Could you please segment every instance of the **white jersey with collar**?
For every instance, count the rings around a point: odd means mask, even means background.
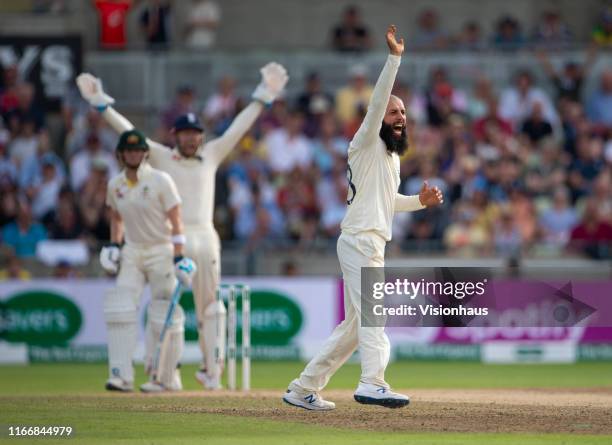
[[[181,203],[175,184],[167,173],[152,168],[147,162],[143,162],[139,168],[137,174],[138,181],[133,184],[128,180],[124,170],[110,180],[108,185],[106,203],[121,216],[125,230],[125,240],[128,245],[143,247],[171,243],[171,225],[166,213]]]
[[[380,136],[380,131],[395,79],[401,60],[400,56],[389,55],[375,86],[365,118],[349,146],[347,175],[349,182],[347,202],[348,206],[346,214],[341,224],[341,230],[346,233],[355,234],[362,232],[375,232],[387,241],[391,241],[393,216],[396,211],[411,211],[423,208],[417,197],[407,197],[397,194],[400,183],[400,163],[398,154],[388,152],[386,145]],[[404,204],[406,199],[410,200],[408,205]],[[397,200],[402,200],[401,206]]]
[[[190,227],[205,228],[213,228],[215,185],[215,177],[217,169],[223,160],[236,145],[253,124],[263,109],[261,102],[253,101],[238,114],[230,126],[223,135],[204,144],[198,151],[196,157],[188,158],[181,156],[176,147],[172,149],[147,138],[150,149],[149,161],[153,167],[168,173],[175,182],[182,200],[182,218],[187,231]],[[112,108],[108,107],[103,113],[104,119],[119,133],[135,128],[131,123]]]

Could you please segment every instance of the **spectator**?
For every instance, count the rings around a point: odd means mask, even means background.
[[[487,114],[489,104],[496,100],[496,98],[491,81],[487,78],[483,76],[480,76],[474,81],[472,94],[468,97],[468,101],[466,111],[471,120],[477,120],[483,117]]]
[[[516,50],[521,48],[525,42],[519,22],[513,17],[508,15],[502,17],[498,20],[493,38],[493,44],[497,49],[504,50]]]
[[[577,144],[577,156],[572,162],[569,169],[569,184],[572,190],[574,200],[587,194],[590,192],[592,183],[605,167],[603,156],[603,142],[600,138],[584,135],[579,137]]]
[[[325,237],[331,239],[335,239],[340,231],[340,224],[346,212],[346,203],[348,188],[344,166],[343,164],[336,164],[330,174],[326,176],[316,183],[316,189],[318,206],[321,210],[321,228]]]
[[[317,204],[315,187],[311,178],[307,171],[302,170],[298,168],[294,168],[280,187],[278,193],[277,200],[279,207],[286,219],[286,230],[289,238],[296,241],[303,246],[312,242],[315,238],[319,217],[319,210]]]
[[[35,100],[36,91],[33,84],[26,82],[21,82],[16,86],[17,107],[11,110],[17,117],[20,122],[30,121],[35,124],[35,130],[38,131],[45,125],[45,112],[43,107]]]
[[[426,102],[424,97],[415,89],[400,81],[397,80],[391,93],[403,100],[406,110],[407,121],[413,125],[417,123],[422,124],[426,118]]]
[[[593,65],[597,58],[597,52],[595,47],[592,47],[588,50],[586,59],[584,63],[580,64],[576,62],[567,62],[562,71],[557,71],[552,65],[546,52],[542,50],[535,52],[536,56],[545,72],[554,85],[556,90],[558,99],[567,99],[577,102],[581,102],[584,83]]]
[[[448,38],[447,33],[440,29],[438,13],[435,9],[425,9],[419,14],[417,22],[417,31],[412,42],[415,48],[420,49],[445,49],[448,45]]]
[[[535,196],[551,195],[558,187],[563,187],[567,181],[566,167],[562,159],[562,151],[557,142],[552,138],[546,138],[541,141],[537,153],[533,156],[532,161],[527,167],[525,178],[525,185],[528,191]]]
[[[16,64],[12,64],[4,67],[2,78],[2,87],[0,90],[0,114],[6,118],[6,114],[18,107],[17,87],[19,83],[19,72]]]
[[[608,47],[612,45],[612,8],[608,7],[608,8],[604,10],[602,14],[600,14],[598,22],[592,32],[592,38],[595,43]]]
[[[21,199],[18,204],[16,221],[15,221],[4,226],[1,233],[3,242],[14,249],[16,255],[21,258],[34,256],[38,242],[47,238],[46,230],[42,225],[32,220],[32,214],[29,204]]]
[[[338,126],[333,114],[327,113],[321,119],[319,137],[313,140],[313,146],[312,148],[315,164],[324,175],[330,173],[338,163],[343,164],[348,150],[348,140],[339,135]]]
[[[72,200],[63,199],[59,199],[55,214],[50,229],[50,239],[79,239],[83,234],[83,229],[76,206]]]
[[[185,84],[178,87],[175,98],[172,103],[163,110],[161,114],[161,125],[159,129],[158,136],[160,140],[167,142],[167,145],[172,146],[170,142],[171,138],[171,130],[176,120],[179,116],[191,113],[197,113],[196,94],[194,89],[191,85]]]
[[[612,224],[601,217],[601,213],[599,208],[599,204],[595,198],[592,198],[587,201],[583,217],[579,225],[572,229],[570,239],[570,248],[575,251],[584,253],[589,257],[595,259],[612,259]]]
[[[6,186],[2,189],[2,193],[0,195],[0,228],[4,227],[8,224],[15,221],[17,216],[18,202],[16,190],[10,186]]]
[[[85,116],[85,121],[82,126],[78,127],[68,139],[66,144],[67,149],[65,154],[69,157],[73,155],[87,144],[87,139],[94,134],[100,142],[103,151],[110,153],[114,153],[118,138],[118,134],[106,124],[100,113],[96,110],[89,108]]]
[[[251,250],[258,246],[262,242],[282,239],[284,228],[284,218],[274,200],[268,199],[261,191],[257,185],[253,185],[251,192],[252,198],[251,202],[238,208],[236,216],[234,219],[235,225],[234,231],[239,239],[247,241],[247,250]]]
[[[18,170],[13,162],[9,159],[7,151],[9,140],[10,142],[10,135],[8,131],[0,128],[0,191],[4,188],[17,183]]]
[[[43,158],[41,162],[41,178],[33,184],[31,191],[32,195],[32,214],[38,221],[47,222],[51,219],[57,204],[58,195],[63,183],[62,179],[57,172],[53,158]]]
[[[587,104],[586,111],[590,120],[599,125],[610,127],[612,126],[612,68],[608,68],[601,74],[600,81],[600,86],[598,90],[592,94]]]
[[[319,121],[321,117],[332,110],[334,105],[332,96],[322,89],[320,77],[316,72],[312,72],[307,77],[304,91],[297,97],[297,108],[306,116],[306,127],[305,132],[309,137],[313,137],[319,132]]]
[[[551,48],[567,47],[573,41],[573,36],[567,24],[562,19],[558,11],[549,10],[542,13],[539,21],[536,25],[533,35],[533,39],[536,44]]]
[[[103,164],[109,171],[111,177],[118,173],[118,168],[116,160],[113,154],[107,152],[102,149],[100,141],[96,134],[90,134],[87,139],[85,147],[75,153],[70,162],[70,182],[72,189],[78,192],[89,177],[94,163]]]
[[[335,101],[336,105],[336,114],[342,125],[346,125],[358,115],[360,107],[366,110],[373,88],[368,82],[366,77],[367,69],[364,65],[354,65],[349,72],[350,77],[349,84],[339,89],[336,95]]]
[[[513,134],[512,123],[508,120],[501,117],[499,111],[498,103],[496,97],[491,97],[486,105],[486,114],[482,117],[474,122],[473,127],[473,133],[476,139],[480,141],[484,141],[490,138],[490,133],[497,131],[506,136],[510,136]]]
[[[564,188],[558,188],[554,193],[552,207],[542,212],[540,219],[540,226],[542,233],[542,239],[548,244],[552,246],[561,247],[565,246],[569,240],[571,230],[576,224],[578,219],[575,210],[570,205],[570,200],[569,191]]]
[[[235,90],[236,82],[231,76],[223,76],[218,82],[217,90],[206,102],[203,113],[206,120],[209,124],[230,118],[234,116],[239,98],[238,97]]]
[[[170,41],[170,24],[171,6],[169,0],[148,0],[145,7],[142,12],[140,18],[140,23],[146,40],[150,49],[155,50],[164,50],[168,49]]]
[[[467,51],[481,51],[485,49],[486,45],[483,39],[480,25],[474,21],[470,21],[465,23],[459,35],[456,40],[456,44],[457,49]]]
[[[77,202],[79,220],[86,234],[94,240],[108,240],[110,236],[110,219],[106,202],[107,183],[110,177],[110,171],[105,163],[97,161],[92,163],[92,169],[79,194],[78,199],[70,196],[72,192],[65,191],[65,199],[73,202]]]
[[[125,29],[126,27],[126,17],[132,5],[132,0],[94,0],[94,5],[97,11],[99,20],[99,45],[101,49],[114,50],[120,50],[125,49],[127,42]]]
[[[62,99],[61,111],[64,127],[64,133],[67,139],[71,137],[73,133],[81,131],[87,124],[87,116],[89,112],[93,111],[89,103],[83,99],[75,82],[75,84],[70,87]],[[97,111],[94,112],[99,115]]]
[[[535,102],[532,107],[532,113],[523,122],[521,126],[521,133],[525,134],[530,139],[532,143],[537,144],[542,139],[553,134],[553,129],[551,123],[545,120],[543,113],[543,107],[541,103]]]
[[[31,275],[29,271],[23,268],[20,259],[11,252],[6,259],[6,268],[0,270],[0,282],[11,280],[23,281],[27,281],[31,279]]]
[[[344,12],[342,22],[335,26],[333,30],[333,37],[332,46],[336,51],[345,52],[363,52],[369,50],[371,46],[371,42],[370,33],[367,27],[362,20],[359,9],[355,6],[349,6]]]
[[[209,49],[213,47],[216,40],[216,33],[221,17],[221,11],[218,3],[211,0],[192,0],[187,16],[186,29],[186,42],[187,46],[193,49]]]
[[[520,230],[516,222],[515,216],[509,206],[503,206],[500,217],[498,221],[494,226],[493,231],[493,242],[497,255],[505,257],[515,258],[520,256],[522,249],[522,240]]]
[[[430,76],[430,81],[427,93],[426,91],[428,123],[436,128],[447,124],[450,116],[457,113],[462,113],[466,111],[467,107],[467,97],[461,90],[454,88],[449,79],[445,67],[438,66],[432,69]]]
[[[9,146],[9,153],[11,162],[19,169],[21,169],[25,161],[35,156],[38,150],[39,136],[36,132],[34,120],[26,119],[21,124],[19,133],[12,141]]]
[[[452,255],[473,257],[484,253],[488,247],[489,241],[487,232],[478,223],[476,217],[478,211],[467,202],[460,202],[454,209],[453,221],[446,229],[444,235],[444,243]]]
[[[559,118],[551,100],[545,92],[534,85],[534,80],[532,74],[526,70],[522,70],[515,75],[514,86],[505,89],[502,94],[499,105],[498,112],[501,118],[509,120],[515,128],[519,127],[521,122],[525,120],[532,111],[535,103],[541,103],[543,116],[555,129],[558,124]]]
[[[53,164],[57,177],[60,182],[64,182],[66,175],[66,170],[63,162],[56,154],[51,151],[49,137],[48,131],[44,130],[39,133],[37,151],[35,155],[24,160],[21,166],[19,174],[19,186],[31,199],[32,195],[30,189],[43,182],[43,164],[48,163]]]
[[[295,168],[305,169],[310,166],[312,160],[313,152],[312,143],[303,135],[304,116],[298,111],[293,111],[289,115],[283,128],[271,131],[266,138],[264,143],[267,148],[267,161],[272,171],[276,173],[287,173],[291,171]]]

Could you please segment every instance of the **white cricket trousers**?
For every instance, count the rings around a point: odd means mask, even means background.
[[[345,320],[337,326],[320,351],[308,364],[298,379],[289,384],[289,389],[304,392],[317,392],[323,389],[337,370],[352,354],[359,347],[361,363],[361,382],[389,387],[384,378],[384,373],[389,361],[390,353],[390,344],[383,327],[361,327],[361,267],[384,267],[384,253],[386,241],[379,235],[373,232],[362,232],[358,234],[349,234],[343,232],[338,239],[337,252],[343,275]]]
[[[214,227],[210,226],[185,226],[185,233],[187,240],[185,248],[185,255],[193,260],[196,264],[197,270],[193,278],[192,286],[195,310],[198,324],[199,343],[203,356],[206,352],[206,348],[204,332],[204,325],[206,321],[205,312],[207,307],[216,301],[216,290],[220,280],[220,239]]]

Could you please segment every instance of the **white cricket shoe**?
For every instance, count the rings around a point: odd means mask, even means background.
[[[140,388],[141,391],[147,393],[156,393],[172,391],[178,391],[182,390],[182,382],[180,377],[180,373],[176,370],[173,381],[172,385],[168,387],[157,381],[151,380],[141,385]]]
[[[408,396],[402,394],[396,393],[385,387],[377,385],[364,383],[360,382],[354,394],[354,398],[358,403],[365,404],[378,405],[390,408],[399,408],[408,405],[410,401]]]
[[[195,379],[202,384],[205,389],[212,390],[219,390],[223,389],[220,376],[211,377],[205,370],[199,369],[195,374]]]
[[[129,392],[133,391],[133,384],[124,380],[119,377],[112,377],[107,380],[105,385],[105,389],[110,391]]]
[[[283,401],[288,404],[298,407],[304,408],[308,410],[313,410],[326,411],[335,409],[335,403],[323,399],[318,393],[314,392],[300,393],[292,390],[288,390],[283,396]]]

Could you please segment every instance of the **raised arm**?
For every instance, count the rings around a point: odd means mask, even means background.
[[[288,80],[287,72],[283,66],[275,62],[271,62],[262,67],[260,71],[262,78],[260,83],[255,90],[252,96],[254,100],[238,114],[230,126],[222,136],[210,142],[206,146],[206,151],[211,160],[220,165],[223,160],[247,132],[261,113],[265,105],[271,104],[282,92]]]
[[[396,29],[395,25],[390,25],[387,30],[386,38],[390,53],[374,88],[370,101],[366,115],[362,123],[351,144],[350,149],[354,149],[372,146],[378,137],[384,116],[401,60],[401,56],[404,50],[404,41],[402,37],[398,42],[396,39]]]
[[[114,109],[111,105],[115,102],[113,98],[105,93],[103,89],[101,80],[88,73],[81,73],[76,79],[77,85],[83,98],[99,111],[107,123],[119,134],[134,128],[134,125],[126,118]],[[165,151],[169,148],[147,138],[147,142],[151,150],[151,156],[155,157],[159,151]]]

